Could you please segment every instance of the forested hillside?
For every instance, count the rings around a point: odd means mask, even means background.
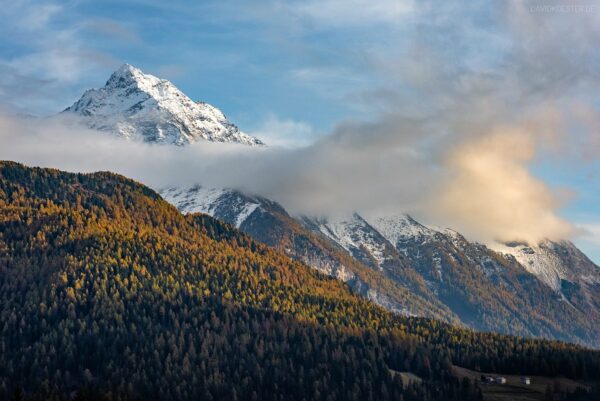
[[[253,238],[319,271],[343,280],[357,293],[391,311],[406,315],[432,318],[478,330],[575,342],[593,347],[600,347],[599,304],[597,294],[599,287],[594,284],[600,270],[575,247],[556,246],[549,256],[573,255],[567,259],[554,260],[555,267],[560,268],[566,290],[561,293],[550,287],[512,257],[507,257],[479,243],[470,241],[455,231],[424,226],[408,215],[395,215],[366,219],[357,213],[332,217],[292,216],[278,203],[260,196],[247,194],[237,190],[194,185],[163,189],[160,194],[183,213],[205,213],[235,226]]]
[[[600,380],[600,353],[564,343],[471,332],[431,320],[399,317],[353,294],[345,284],[325,276],[253,240],[231,227],[204,215],[182,215],[150,189],[112,173],[72,174],[48,169],[28,168],[11,162],[0,162],[0,399],[52,399],[275,400],[480,400],[477,384],[452,377],[451,364],[488,371],[505,371],[593,380]],[[405,384],[394,371],[411,371],[425,380],[421,383]]]

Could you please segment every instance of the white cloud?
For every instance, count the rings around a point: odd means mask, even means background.
[[[34,1],[20,0],[0,9],[0,19],[2,23],[0,34],[10,35],[16,43],[20,43],[18,50],[0,59],[0,68],[10,71],[11,82],[0,81],[0,102],[10,107],[44,114],[59,111],[81,90],[81,83],[91,76],[117,63],[112,57],[105,53],[95,50],[84,41],[84,30],[91,27],[84,18],[74,18],[69,9],[59,4],[49,1]],[[33,86],[31,82],[38,82]]]
[[[258,128],[251,133],[254,136],[258,137],[270,146],[278,146],[288,148],[293,148],[306,146],[315,141],[318,135],[309,124],[289,119],[281,119],[272,114],[266,118]]]
[[[299,14],[308,17],[321,24],[325,24],[330,28],[334,27],[355,26],[366,26],[383,23],[399,24],[404,16],[410,13],[414,10],[415,4],[414,0],[380,0],[376,1],[370,0],[311,0],[292,4],[292,9]]]
[[[54,16],[55,16],[65,9],[60,5],[52,3],[42,4],[36,4],[26,1],[16,1],[15,5],[20,5],[23,16],[23,29],[34,30],[45,28]]]
[[[591,222],[581,223],[577,224],[579,231],[579,235],[573,239],[574,241],[579,248],[593,261],[600,266],[600,221],[593,221]]]
[[[155,188],[168,186],[198,183],[209,186],[237,188],[279,201],[292,212],[320,215],[357,211],[364,214],[414,213],[430,221],[449,223],[455,228],[475,238],[485,240],[518,238],[533,241],[541,238],[568,235],[569,224],[557,217],[555,211],[558,206],[554,194],[541,182],[532,177],[524,165],[535,151],[529,139],[503,135],[466,137],[460,147],[447,147],[446,140],[430,132],[421,122],[408,122],[398,117],[389,117],[373,123],[349,123],[339,126],[333,134],[319,138],[310,145],[288,149],[281,147],[257,149],[244,146],[202,142],[184,148],[136,143],[84,128],[76,120],[64,118],[25,120],[5,117],[0,119],[0,158],[73,171],[111,170],[141,181]],[[276,132],[286,130],[300,136],[310,131],[305,125],[273,118],[267,125]],[[455,162],[444,164],[447,158]]]
[[[570,237],[575,232],[571,224],[556,214],[561,205],[558,195],[540,180],[533,176],[526,166],[532,160],[536,152],[535,136],[522,128],[505,127],[497,129],[489,134],[470,140],[451,151],[445,166],[448,171],[448,177],[444,182],[438,195],[432,198],[429,206],[434,215],[439,215],[439,221],[452,227],[465,227],[463,234],[489,242],[497,241],[506,242],[517,240],[533,243],[545,238],[558,239]]]
[[[581,239],[588,242],[600,247],[600,222],[598,223],[586,223],[578,224],[577,226],[582,229]]]

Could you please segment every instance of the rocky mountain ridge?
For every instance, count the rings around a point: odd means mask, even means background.
[[[364,295],[392,310],[409,315],[434,316],[450,321],[457,321],[475,329],[564,339],[598,345],[600,326],[589,316],[600,317],[600,286],[595,284],[600,274],[600,268],[592,263],[573,245],[567,242],[543,249],[550,250],[569,249],[571,253],[554,253],[553,260],[560,261],[563,283],[561,288],[553,287],[532,269],[515,257],[468,240],[456,231],[423,225],[408,215],[384,216],[365,218],[357,213],[333,219],[289,215],[281,205],[265,198],[245,195],[239,191],[223,189],[208,189],[196,186],[184,188],[172,188],[161,193],[163,197],[184,212],[202,212],[228,222],[262,242],[275,247],[317,269],[347,282]],[[371,288],[360,279],[365,269],[390,285]],[[403,302],[393,295],[400,289],[414,298]],[[302,233],[302,238],[311,238],[309,248],[290,233]],[[543,259],[537,258],[538,268],[543,270]],[[335,250],[333,258],[324,249]],[[579,269],[586,274],[577,275]]]

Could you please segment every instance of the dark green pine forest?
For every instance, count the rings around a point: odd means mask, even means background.
[[[474,370],[563,377],[589,381],[600,380],[600,353],[571,344],[470,331],[433,320],[397,316],[353,294],[345,284],[322,275],[218,221],[204,215],[182,215],[149,188],[113,173],[73,174],[50,169],[30,168],[11,162],[0,162],[0,399],[5,400],[324,400],[423,400],[480,400],[481,392],[478,383],[457,379],[452,373],[453,364]],[[424,381],[404,383],[397,372],[413,372]],[[576,399],[597,400],[598,394],[580,393]]]

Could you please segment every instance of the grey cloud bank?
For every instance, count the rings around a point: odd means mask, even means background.
[[[531,176],[525,165],[533,156],[535,149],[533,136],[517,130],[492,132],[489,136],[476,136],[449,148],[447,138],[426,135],[427,125],[388,118],[372,124],[348,123],[337,128],[335,132],[304,148],[291,149],[275,148],[258,149],[237,145],[203,142],[185,147],[153,145],[129,141],[104,133],[83,128],[76,120],[63,118],[43,119],[20,119],[4,116],[0,125],[0,158],[36,165],[86,172],[109,170],[131,177],[158,189],[168,186],[198,183],[209,186],[237,188],[276,200],[295,213],[318,215],[344,214],[354,211],[374,215],[409,212],[436,224],[445,224],[482,241],[516,239],[534,241],[547,237],[554,238],[567,237],[572,231],[570,224],[558,217],[555,212],[560,205],[556,197],[542,182]]]

